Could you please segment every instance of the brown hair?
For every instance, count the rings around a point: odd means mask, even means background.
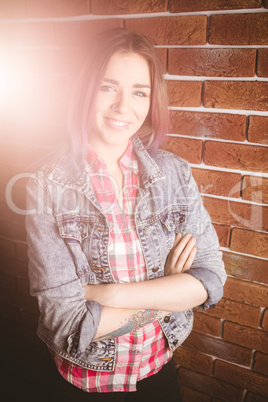
[[[112,56],[118,52],[124,53],[133,52],[138,54],[143,57],[148,62],[151,80],[151,99],[149,111],[144,123],[137,133],[142,140],[147,149],[157,149],[167,132],[169,127],[169,122],[168,99],[165,81],[160,60],[156,51],[148,39],[139,33],[120,28],[105,31],[95,37],[90,46],[87,60],[83,68],[77,83],[72,100],[68,121],[68,127],[71,138],[71,144],[72,154],[77,161],[84,160],[86,153],[88,138],[90,134],[94,111],[95,101],[105,73],[108,64]]]

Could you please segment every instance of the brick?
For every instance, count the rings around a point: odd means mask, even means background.
[[[46,0],[45,2],[41,2],[34,0],[27,0],[27,14],[29,18],[40,18],[63,17],[67,17],[83,15],[89,14],[89,4],[88,0],[75,0],[77,1],[69,0],[56,0],[58,1],[50,0]]]
[[[197,308],[194,311],[194,320],[193,329],[194,331],[203,333],[209,335],[218,336],[218,338],[221,334],[221,319],[207,315],[205,312],[199,312]]]
[[[184,347],[193,351],[193,352],[198,351],[205,354],[210,355],[224,359],[228,361],[232,362],[246,366],[250,366],[252,353],[250,349],[229,343],[220,339],[215,338],[207,335],[197,333],[193,331],[183,344]],[[190,366],[185,368],[191,368]],[[198,369],[194,371],[199,371]]]
[[[1,272],[0,273],[0,287],[3,288],[8,289],[14,291],[16,290],[16,279],[14,276]]]
[[[246,396],[246,397],[245,401],[248,402],[267,402],[267,398],[264,396],[259,395],[251,392],[248,392]]]
[[[5,199],[3,203],[0,203],[0,219],[1,225],[4,223],[8,223],[12,221],[13,216],[12,212],[8,206],[7,207],[6,201]],[[2,187],[0,184],[0,189],[4,191],[3,192],[5,191],[5,185]],[[1,232],[1,227],[0,230]],[[1,171],[1,167],[0,169]]]
[[[258,143],[264,144],[268,144],[268,117],[262,116],[250,116],[249,119],[248,140],[248,141]]]
[[[146,36],[156,45],[182,45],[186,46],[197,45],[206,45],[207,16],[199,15],[192,15],[190,16],[161,17],[134,19],[126,19],[126,28],[142,33]]]
[[[172,110],[171,113],[171,118],[172,132],[177,134],[201,137],[210,138],[216,138],[237,141],[245,141],[246,123],[246,116],[234,114],[220,113],[197,112],[179,111]]]
[[[268,305],[268,286],[263,285],[240,280],[234,278],[228,277],[228,278],[224,286],[224,297],[227,299],[233,300],[244,303],[262,307]]]
[[[39,314],[39,311],[36,299],[32,297],[29,295],[22,295],[16,292],[13,292],[9,290],[3,289],[1,289],[0,299],[2,304],[2,302],[9,305],[13,307],[18,307],[23,309],[34,314]]]
[[[268,330],[268,311],[267,308],[264,312],[262,323],[262,327],[264,330]]]
[[[202,198],[205,207],[208,211],[210,215],[213,222],[228,225],[243,227],[251,229],[260,230],[267,230],[268,221],[267,216],[268,207],[262,207],[258,205],[236,202],[238,201],[232,201],[203,196]]]
[[[231,230],[230,226],[226,225],[216,224],[214,223],[213,225],[216,231],[219,241],[220,246],[223,247],[229,247],[230,238],[230,234]]]
[[[229,196],[231,193],[231,196],[236,198],[240,197],[241,175],[237,173],[226,172],[204,169],[193,168],[192,170],[193,176],[197,183],[200,192],[206,194],[218,195],[223,196]]]
[[[26,262],[28,261],[28,257],[27,252],[28,248],[27,244],[25,244],[21,242],[16,242],[16,246],[15,244],[16,250],[16,255],[19,261],[23,261]]]
[[[38,323],[39,313],[38,315],[36,314],[28,313],[27,311],[21,310],[20,314],[21,316],[21,325],[24,326],[25,326],[33,330],[36,330]]]
[[[25,0],[13,0],[11,1],[1,1],[0,4],[0,11],[1,19],[11,19],[26,18],[26,4]]]
[[[212,357],[208,356],[205,355],[195,350],[185,349],[185,348],[181,346],[175,351],[174,355],[175,363],[182,367],[184,367],[208,375],[212,373],[213,361]]]
[[[0,24],[0,46],[7,47],[13,46],[17,47],[22,46],[50,46],[55,44],[54,27],[54,22],[45,22],[39,21],[38,23],[30,22],[21,22],[4,24]]]
[[[255,329],[240,325],[230,322],[226,321],[224,323],[223,338],[228,341],[232,343],[265,353],[268,353],[268,333],[260,329]]]
[[[261,8],[261,0],[233,0],[229,1],[223,0],[214,0],[213,2],[210,0],[191,0],[190,2],[187,0],[179,0],[181,1],[174,0],[170,0],[170,12],[178,13],[181,12],[207,11],[218,10],[244,9],[257,8]]]
[[[268,0],[264,0],[264,7],[267,8],[268,8]]]
[[[174,75],[195,76],[227,77],[252,77],[255,75],[256,55],[256,49],[224,49],[220,48],[218,49],[169,49],[169,73]]]
[[[24,278],[19,278],[21,277],[17,278],[17,292],[23,295],[24,295],[28,296],[30,293],[30,289],[29,280],[28,280]]]
[[[180,387],[180,391],[183,402],[210,402],[210,396],[204,394],[199,392],[183,386],[184,387]]]
[[[161,147],[166,150],[171,152],[181,157],[186,160],[190,163],[200,164],[202,160],[202,140],[191,139],[187,138],[175,137],[168,136],[164,141]]]
[[[268,49],[259,49],[258,52],[258,58],[257,71],[257,75],[260,77],[268,77]]]
[[[260,172],[268,172],[268,152],[266,148],[261,146],[248,145],[231,143],[227,143],[211,141],[206,141],[205,143],[204,160],[205,164],[215,166],[232,169],[237,169]]]
[[[213,15],[210,17],[209,42],[210,44],[225,45],[268,45],[268,17],[267,13],[253,13],[251,14],[237,14]]]
[[[223,254],[223,260],[225,264],[225,267],[227,274],[235,277],[241,279],[268,284],[268,261],[263,259],[255,258],[250,256],[246,256],[224,251]]]
[[[0,271],[9,275],[11,275],[15,277],[19,276],[24,278],[28,278],[28,263],[24,261],[19,261],[14,258],[10,257],[2,257],[1,255],[0,262]]]
[[[108,29],[124,27],[124,23],[123,19],[119,18],[113,18],[109,19],[87,20],[77,21],[59,22],[55,22],[55,39],[56,45],[64,47],[65,46],[69,48],[72,47],[85,47],[89,45],[90,38],[102,31]]]
[[[215,369],[214,376],[219,379],[224,381],[249,390],[253,392],[259,393],[262,395],[268,396],[268,385],[267,378],[252,371],[248,369],[244,368],[225,362],[217,360],[215,364]]]
[[[257,352],[256,352],[254,357],[253,370],[261,374],[268,376],[268,355]]]
[[[9,258],[11,258],[15,256],[15,244],[11,241],[3,239],[0,239],[0,255]]]
[[[180,107],[197,107],[201,106],[201,97],[202,83],[195,81],[183,81],[167,80],[167,86],[169,98],[169,102],[171,106]]]
[[[147,0],[137,0],[134,2],[127,2],[124,0],[113,0],[112,2],[109,0],[91,0],[91,12],[94,14],[106,15],[123,14],[131,14],[150,13],[163,12],[167,11],[167,0],[153,0],[155,1]]]
[[[268,250],[267,246],[268,242],[268,233],[264,233],[254,232],[253,231],[236,228],[234,228],[231,233],[231,238],[230,249],[238,252],[245,253],[257,256],[264,258],[268,258]]]
[[[189,370],[180,367],[179,372],[179,383],[183,386],[190,387],[195,390],[211,397],[217,397],[221,399],[224,398],[225,401],[232,402],[243,402],[243,389],[237,387],[227,383],[219,380],[213,377],[208,376]]]
[[[236,323],[243,325],[246,325],[250,327],[257,328],[259,325],[261,314],[261,309],[257,307],[225,299],[221,299],[219,303],[217,304],[215,308],[207,310],[207,314],[216,317]]]
[[[248,200],[254,202],[268,204],[268,178],[263,177],[251,176],[248,175],[243,177],[242,197],[243,199]]]
[[[268,82],[261,82],[253,81],[255,82],[231,81],[206,81],[204,88],[204,106],[207,108],[234,109],[245,110],[268,111],[268,100],[267,96],[268,86]]]
[[[1,318],[4,318],[15,322],[19,322],[20,315],[19,314],[19,309],[18,307],[10,306],[9,304],[1,302],[0,307],[0,314]]]
[[[26,234],[25,225],[15,223],[11,222],[1,222],[0,220],[0,236],[6,237],[10,239],[18,240],[22,241],[26,241]]]

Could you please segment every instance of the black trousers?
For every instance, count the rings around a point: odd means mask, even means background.
[[[160,402],[180,402],[181,400],[176,367],[173,359],[171,359],[158,373],[142,380],[137,383],[137,391],[133,392],[88,393],[74,386],[64,379],[62,377],[58,372],[54,362],[52,384],[52,394],[49,402],[53,400],[68,402],[82,402],[86,401],[91,402]]]

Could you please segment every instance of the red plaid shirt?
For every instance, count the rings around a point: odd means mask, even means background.
[[[124,186],[122,194],[118,194],[116,184],[109,175],[105,164],[92,149],[89,149],[89,157],[90,163],[87,168],[96,197],[100,203],[109,221],[111,232],[109,247],[109,258],[112,274],[116,282],[139,282],[147,279],[145,263],[139,239],[135,228],[134,215],[139,185],[138,164],[134,154],[131,140],[128,147],[120,161],[120,166],[124,175]],[[166,346],[166,342],[160,324],[156,321],[138,330],[117,338],[117,354],[114,372],[100,372],[82,368],[54,353],[53,357],[60,373],[69,382],[87,392],[111,392],[136,391],[136,382],[158,372],[161,368],[172,356],[170,349]],[[123,199],[123,211],[118,200],[121,195]]]

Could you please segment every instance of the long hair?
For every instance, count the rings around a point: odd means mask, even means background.
[[[124,53],[135,53],[143,57],[147,62],[149,66],[151,85],[151,95],[149,112],[143,124],[136,134],[140,137],[147,150],[154,150],[158,148],[169,128],[169,122],[168,99],[166,85],[160,60],[156,51],[150,42],[141,34],[121,28],[117,28],[103,32],[94,38],[88,50],[88,57],[85,63],[78,80],[73,94],[68,117],[68,130],[71,141],[71,155],[78,164],[85,160],[86,156],[88,139],[91,131],[94,120],[94,110],[98,92],[103,80],[107,66],[112,56],[117,52]]]

